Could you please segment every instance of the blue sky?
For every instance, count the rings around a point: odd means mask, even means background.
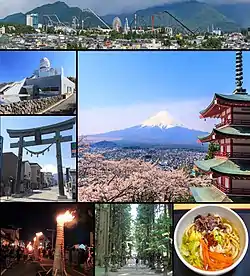
[[[75,52],[71,51],[2,51],[0,54],[0,82],[19,81],[26,77],[29,77],[33,74],[34,70],[39,68],[41,58],[47,57],[50,61],[51,67],[58,68],[64,67],[64,76],[76,76],[76,56]]]
[[[19,140],[15,138],[10,138],[6,130],[7,129],[24,129],[42,126],[58,123],[72,118],[68,116],[12,116],[1,116],[1,137],[2,135],[4,140],[3,147],[3,152],[12,152],[18,155],[18,149],[14,148],[10,148],[10,143],[16,142]],[[26,155],[26,151],[24,148],[23,155],[23,161],[27,160],[31,162],[40,164],[46,171],[57,172],[56,151],[56,146],[54,143],[51,147],[49,152],[46,151],[44,155],[34,156],[31,157],[30,154]],[[71,142],[66,142],[61,144],[63,165],[64,167],[68,167],[75,168],[75,158],[71,158]],[[76,141],[76,127],[74,126],[73,130],[70,130],[62,132],[61,131],[62,135],[72,135],[73,139],[72,143]],[[40,151],[48,147],[50,145],[44,145],[40,146],[36,146],[27,148],[32,151]],[[43,136],[43,138],[50,138],[55,135],[52,134]],[[24,139],[27,141],[35,139],[28,137]]]
[[[163,110],[168,110],[171,115],[190,128],[209,131],[214,121],[206,122],[199,119],[199,111],[208,106],[213,97],[214,93],[231,94],[235,88],[235,52],[206,51],[184,51],[146,52],[80,52],[79,57],[79,95],[80,119],[79,130],[81,134],[90,134],[106,132],[111,130],[120,129],[140,124],[149,117]],[[243,52],[244,70],[244,87],[250,90],[250,53]]]

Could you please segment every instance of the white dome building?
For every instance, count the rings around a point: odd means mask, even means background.
[[[49,59],[45,57],[46,58],[42,58],[40,61],[40,68],[39,66],[40,71],[46,71],[50,69],[51,67]]]
[[[58,75],[64,74],[63,73],[62,67],[61,69],[52,68],[51,65],[51,64],[48,58],[45,57],[40,60],[40,65],[38,70],[35,70],[34,74],[36,78],[46,77]]]

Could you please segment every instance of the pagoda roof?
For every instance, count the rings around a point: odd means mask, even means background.
[[[217,94],[216,92],[215,96],[219,98],[232,101],[245,102],[250,102],[250,94],[229,94],[231,95]]]
[[[215,94],[212,101],[211,102],[208,107],[203,110],[200,111],[201,117],[200,115],[201,118],[210,117],[220,117],[218,116],[221,112],[222,114],[223,109],[227,108],[228,106],[237,105],[241,106],[245,104],[250,106],[250,94],[233,94],[227,95],[215,93]]]
[[[212,185],[208,187],[190,187],[190,191],[196,202],[232,202],[232,200],[228,198],[226,194],[213,185]]]
[[[199,136],[198,139],[202,142],[208,142],[212,140],[214,140],[213,137],[213,135],[215,135],[215,139],[218,138],[229,137],[233,137],[233,136],[237,137],[250,139],[250,127],[240,126],[229,126],[222,128],[218,129],[214,128],[211,133],[205,136]]]
[[[249,176],[250,176],[250,164],[249,160],[233,160],[218,158],[214,158],[212,159],[199,161],[195,161],[195,165],[200,169],[203,171],[208,172],[214,172],[222,175]]]

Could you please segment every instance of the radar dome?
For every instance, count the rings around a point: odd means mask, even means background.
[[[42,58],[40,61],[40,70],[45,69],[50,69],[50,60],[49,62],[48,58],[44,57],[46,58]]]

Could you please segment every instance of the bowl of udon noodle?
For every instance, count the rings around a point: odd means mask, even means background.
[[[225,274],[238,266],[243,259],[247,251],[248,245],[248,231],[243,221],[238,214],[228,208],[217,205],[201,205],[190,210],[180,219],[175,229],[174,236],[174,244],[176,252],[181,261],[190,269],[199,274],[212,276]]]

